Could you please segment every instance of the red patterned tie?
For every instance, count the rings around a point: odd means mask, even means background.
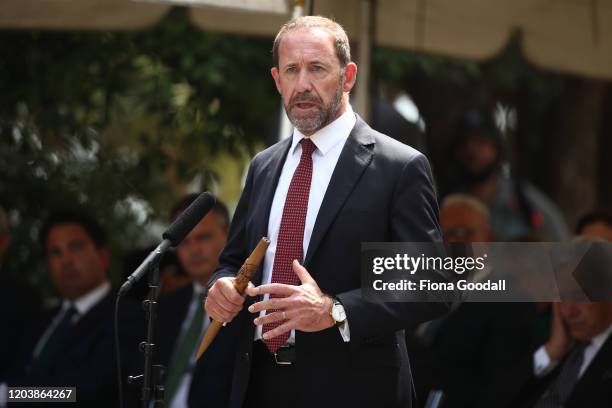
[[[299,164],[294,173],[290,184],[284,205],[272,272],[272,283],[278,283],[296,285],[300,285],[300,280],[293,271],[292,262],[296,259],[302,262],[303,254],[303,239],[312,174],[312,154],[316,147],[310,139],[303,138],[300,142],[302,147],[302,153]],[[279,347],[283,345],[290,336],[290,331],[281,335],[264,341],[270,352],[275,353]],[[285,321],[280,321],[263,325],[262,334],[282,325]],[[276,310],[268,310],[267,313],[271,313]]]

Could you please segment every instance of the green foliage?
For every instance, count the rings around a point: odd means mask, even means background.
[[[0,47],[3,57],[0,64],[0,204],[10,212],[14,227],[14,243],[6,265],[10,273],[31,273],[35,281],[44,276],[40,246],[37,241],[37,230],[51,208],[83,205],[99,218],[112,237],[111,246],[118,253],[148,241],[142,232],[152,220],[164,220],[171,205],[184,191],[185,185],[197,177],[206,182],[217,178],[208,164],[219,152],[228,152],[236,156],[252,151],[264,137],[269,122],[278,107],[278,99],[269,75],[271,40],[208,34],[192,26],[182,8],[174,11],[153,28],[138,32],[99,33],[91,32],[0,32]]]

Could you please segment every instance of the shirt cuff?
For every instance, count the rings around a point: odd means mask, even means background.
[[[350,342],[350,331],[348,323],[348,320],[345,320],[342,324],[338,326],[339,330],[344,342],[346,343]]]
[[[538,378],[542,378],[555,369],[559,362],[550,358],[544,346],[542,346],[533,354],[534,371],[534,375]]]

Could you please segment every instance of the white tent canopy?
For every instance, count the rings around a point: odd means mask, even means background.
[[[513,33],[518,30],[521,34],[521,43],[525,57],[535,65],[547,69],[604,79],[612,79],[612,1],[560,0],[461,0],[377,0],[374,40],[377,45],[428,52],[456,57],[481,60],[492,57],[504,47]],[[0,29],[65,29],[122,30],[143,28],[157,22],[174,4],[193,5],[190,11],[192,22],[203,30],[251,35],[272,36],[290,16],[285,0],[159,0],[155,2],[137,2],[125,0],[3,0],[0,4]],[[361,0],[314,0],[314,13],[333,17],[345,26],[352,39],[359,41],[360,10]]]

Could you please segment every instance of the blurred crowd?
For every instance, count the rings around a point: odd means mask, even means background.
[[[612,407],[612,302],[565,302],[557,303],[463,303],[444,318],[405,330],[419,407],[436,396],[442,396],[442,407]],[[25,276],[7,276],[2,273],[2,258],[11,243],[11,233],[5,212],[0,209],[0,312],[4,328],[0,341],[0,406],[6,405],[7,386],[77,386],[77,403],[69,406],[98,407],[117,406],[119,388],[115,358],[115,338],[118,334],[123,379],[142,372],[143,358],[137,347],[145,337],[144,313],[140,304],[149,290],[145,279],[121,302],[117,334],[113,326],[115,292],[108,275],[111,258],[103,227],[82,208],[55,210],[45,221],[39,237],[57,302],[50,308],[44,308],[40,293],[26,283]],[[503,167],[504,144],[499,131],[487,116],[477,111],[467,113],[457,124],[447,163],[453,176],[440,187],[440,222],[446,242],[564,241],[576,235],[612,242],[612,215],[598,209],[584,215],[571,234],[557,206],[531,183],[515,180]],[[206,406],[206,387],[199,386],[205,379],[199,378],[195,353],[209,322],[202,305],[207,291],[207,282],[216,268],[219,255],[226,242],[230,221],[229,211],[223,203],[219,202],[160,264],[161,290],[158,312],[155,362],[168,368],[164,374],[166,407]],[[139,406],[140,383],[123,383],[125,406]],[[150,249],[134,250],[126,262],[125,276],[138,266]],[[190,194],[177,203],[168,222],[174,221],[198,196]],[[231,372],[218,372],[219,376],[231,376]]]
[[[50,279],[57,295],[57,302],[50,309],[43,309],[40,294],[21,279],[0,274],[1,280],[0,311],[6,332],[0,338],[0,406],[6,405],[6,387],[29,386],[74,386],[77,390],[77,407],[113,407],[119,404],[119,389],[115,351],[114,307],[117,291],[112,288],[108,274],[111,258],[103,228],[83,209],[62,209],[51,213],[41,229],[40,243],[43,247]],[[225,243],[230,222],[228,209],[218,201],[213,208],[195,227],[177,248],[160,262],[161,292],[158,303],[154,362],[165,366],[165,399],[169,407],[187,407],[195,359],[195,349],[210,320],[204,316],[202,301],[206,294],[206,284],[217,265],[219,255]],[[146,296],[149,287],[145,278],[129,296],[121,299],[118,317],[118,333],[122,378],[142,374],[144,360],[138,344],[146,339],[145,315],[140,303]],[[140,382],[130,384],[123,382],[125,407],[140,406]],[[0,261],[11,240],[5,213],[0,211]],[[194,194],[184,197],[172,210],[172,222],[198,197]],[[143,251],[136,251],[128,260],[125,277],[144,259]]]

